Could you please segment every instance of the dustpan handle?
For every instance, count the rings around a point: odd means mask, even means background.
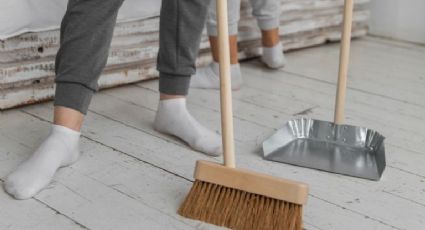
[[[224,156],[224,166],[234,168],[235,166],[234,140],[233,123],[232,100],[231,82],[230,61],[230,53],[228,25],[228,19],[227,0],[217,0],[216,10],[217,14],[218,30],[219,61],[220,71],[220,91],[221,109],[222,137]]]
[[[352,24],[353,8],[353,0],[345,0],[344,12],[343,27],[341,45],[339,70],[337,87],[335,108],[334,121],[337,124],[343,124],[345,117],[344,110],[345,104],[346,90],[348,69],[350,49],[351,37]]]

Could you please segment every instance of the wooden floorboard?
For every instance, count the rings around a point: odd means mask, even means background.
[[[261,142],[287,121],[295,117],[305,116],[325,120],[332,120],[338,55],[338,45],[334,44],[288,53],[289,64],[286,68],[275,71],[267,70],[256,60],[241,64],[245,82],[242,90],[234,93],[235,133],[238,166],[253,170],[305,182],[311,186],[309,201],[305,211],[305,229],[421,229],[425,223],[425,105],[425,84],[424,47],[412,44],[367,37],[353,41],[353,47],[347,96],[346,123],[375,129],[386,136],[387,168],[381,181],[376,182],[261,160]],[[154,131],[151,127],[158,101],[157,80],[103,91],[94,96],[83,130],[82,159],[73,166],[60,170],[52,185],[33,199],[21,203],[0,192],[0,219],[7,219],[6,224],[0,223],[0,228],[23,229],[34,223],[49,227],[64,225],[63,229],[138,229],[142,226],[151,226],[155,229],[212,229],[217,227],[180,218],[175,212],[191,185],[194,162],[200,158],[219,162],[221,158],[210,158],[190,149],[181,141]],[[38,145],[47,134],[52,116],[52,103],[45,103],[16,110],[0,113],[0,146],[7,146],[0,150],[0,179],[4,177]],[[220,132],[219,96],[216,90],[191,90],[188,106],[193,115],[210,129]],[[18,222],[20,211],[29,218],[24,222]],[[41,214],[36,215],[30,210],[31,206]],[[3,209],[3,202],[11,209]],[[20,208],[14,207],[14,203],[20,204]]]
[[[58,212],[54,209],[46,205],[42,202],[36,199],[18,202],[12,199],[2,190],[0,190],[0,202],[1,206],[0,213],[0,229],[15,230],[25,229],[44,230],[65,229],[63,230],[80,229],[87,229],[87,228],[74,220]],[[3,187],[3,181],[0,181],[0,186]]]
[[[167,170],[152,166],[136,158],[87,138],[83,138],[81,146],[82,158],[79,163],[60,171],[51,186],[33,199],[24,202],[38,201],[56,210],[59,216],[64,215],[88,229],[140,229],[140,226],[149,226],[153,229],[198,229],[209,226],[205,224],[190,222],[178,216],[175,212],[180,202],[188,191],[191,185],[191,181],[168,172]],[[18,111],[15,113],[5,114],[4,119],[12,117],[17,123],[10,125],[2,125],[1,129],[3,136],[7,137],[11,152],[18,153],[13,157],[4,157],[2,164],[7,164],[9,168],[25,158],[41,141],[40,137],[47,135],[49,127],[49,122],[26,113]],[[15,214],[17,218],[19,213],[12,209],[6,212],[10,215]],[[19,143],[25,143],[25,147],[20,149],[12,146],[23,146]],[[13,201],[9,196],[8,203],[13,206]],[[50,229],[59,229],[52,225]],[[12,219],[10,223],[12,227],[14,223]]]

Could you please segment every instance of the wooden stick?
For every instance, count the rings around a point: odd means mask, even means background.
[[[235,168],[234,138],[233,127],[232,97],[231,84],[230,59],[230,51],[228,35],[228,29],[227,0],[217,0],[217,13],[219,49],[220,82],[221,113],[222,136],[224,156],[224,164],[226,167]]]
[[[351,34],[352,27],[353,5],[353,0],[345,0],[343,27],[341,44],[340,57],[339,71],[337,87],[335,108],[334,121],[337,124],[342,124],[345,118],[344,111],[346,92],[347,79],[349,59],[350,52]]]

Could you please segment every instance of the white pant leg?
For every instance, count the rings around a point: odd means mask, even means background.
[[[240,0],[228,0],[228,17],[229,31],[229,35],[237,35],[238,31],[238,23],[240,19]],[[209,36],[218,36],[217,28],[216,11],[216,0],[212,0],[209,9],[207,20],[207,31]]]
[[[276,28],[278,28],[280,24],[281,5],[279,0],[250,0],[251,5],[253,9],[253,14],[256,18],[259,26],[261,30],[268,30]]]

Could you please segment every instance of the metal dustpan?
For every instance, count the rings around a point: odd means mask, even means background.
[[[288,122],[272,136],[263,143],[264,157],[268,160],[280,162],[342,174],[374,180],[380,179],[386,165],[385,158],[384,137],[377,132],[366,128],[346,125],[339,125],[331,122],[303,118],[292,120]]]
[[[385,158],[384,137],[377,132],[366,128],[347,125],[343,125],[344,117],[344,110],[346,83],[348,68],[353,6],[353,0],[345,0],[344,23],[342,37],[339,73],[336,99],[334,123],[330,122],[304,118],[292,120],[288,122],[272,136],[263,143],[264,158],[268,160],[280,162],[342,174],[373,180],[379,180],[381,177],[386,165]]]

